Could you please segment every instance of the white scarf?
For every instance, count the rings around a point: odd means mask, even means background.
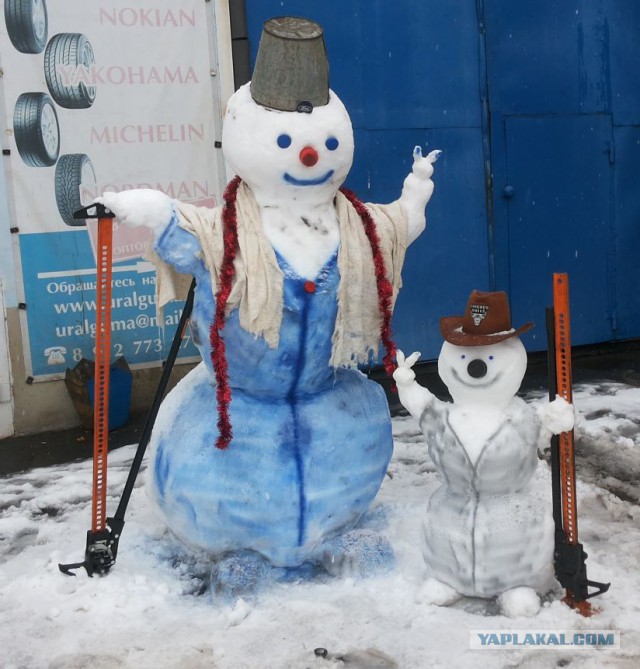
[[[338,252],[338,267],[341,279],[337,295],[338,311],[332,341],[331,366],[354,367],[359,364],[370,362],[370,355],[377,357],[382,321],[379,305],[372,251],[360,217],[351,203],[342,193],[337,192],[336,206],[340,229],[340,244]],[[238,307],[241,327],[256,336],[262,337],[271,348],[278,347],[283,308],[283,275],[272,247],[262,229],[259,207],[249,187],[244,182],[239,185],[236,201],[238,240],[238,251],[234,262],[235,280],[227,305],[227,313]],[[194,234],[201,244],[204,262],[210,273],[214,300],[219,284],[219,273],[224,253],[222,207],[211,209],[175,202],[180,227]],[[401,286],[401,271],[407,246],[407,223],[403,208],[398,201],[388,205],[365,205],[375,223],[387,276],[393,287],[393,305]],[[157,304],[160,309],[168,302],[184,295],[186,284],[177,274],[157,257],[152,257],[157,269]]]

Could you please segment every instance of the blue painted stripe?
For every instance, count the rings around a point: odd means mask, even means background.
[[[301,313],[301,324],[298,341],[299,353],[293,377],[293,382],[289,390],[287,398],[291,408],[293,428],[293,449],[298,480],[299,502],[298,531],[298,547],[304,544],[306,525],[306,499],[304,475],[299,430],[300,419],[296,394],[297,388],[306,360],[306,342],[308,331],[308,323],[310,300],[311,294],[304,292],[304,281],[297,280],[303,300],[303,307]]]

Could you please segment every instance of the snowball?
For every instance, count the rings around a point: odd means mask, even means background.
[[[448,606],[459,600],[461,596],[454,588],[433,578],[428,578],[424,583],[418,592],[416,599],[417,603],[422,603],[431,604],[439,606]]]
[[[498,597],[498,602],[504,615],[511,618],[520,617],[531,617],[537,614],[540,609],[540,600],[537,594],[532,588],[522,587],[517,587],[506,591]]]
[[[554,434],[559,434],[563,432],[567,432],[573,429],[575,418],[573,405],[566,402],[566,400],[557,394],[555,400],[539,407],[539,414],[542,421],[546,428]]]

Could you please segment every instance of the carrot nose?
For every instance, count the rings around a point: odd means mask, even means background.
[[[300,152],[299,156],[300,160],[305,166],[310,167],[314,166],[318,161],[319,157],[317,152],[314,148],[310,146],[305,146]]]

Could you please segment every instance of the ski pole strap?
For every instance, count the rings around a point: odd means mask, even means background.
[[[562,511],[562,497],[560,479],[559,440],[559,435],[552,435],[550,443],[550,459],[552,487],[552,500],[553,516],[555,528],[556,544],[559,540],[564,538]],[[557,393],[556,360],[555,333],[555,317],[553,307],[546,307],[546,326],[548,349],[548,376],[549,398],[550,403],[555,400]]]
[[[162,373],[154,399],[148,414],[119,504],[114,517],[107,519],[109,523],[117,522],[123,525],[126,511],[141,464],[152,433],[153,427],[170,378],[171,373],[176,360],[193,307],[196,282],[194,277],[190,286],[188,293],[167,359],[164,363]]]

